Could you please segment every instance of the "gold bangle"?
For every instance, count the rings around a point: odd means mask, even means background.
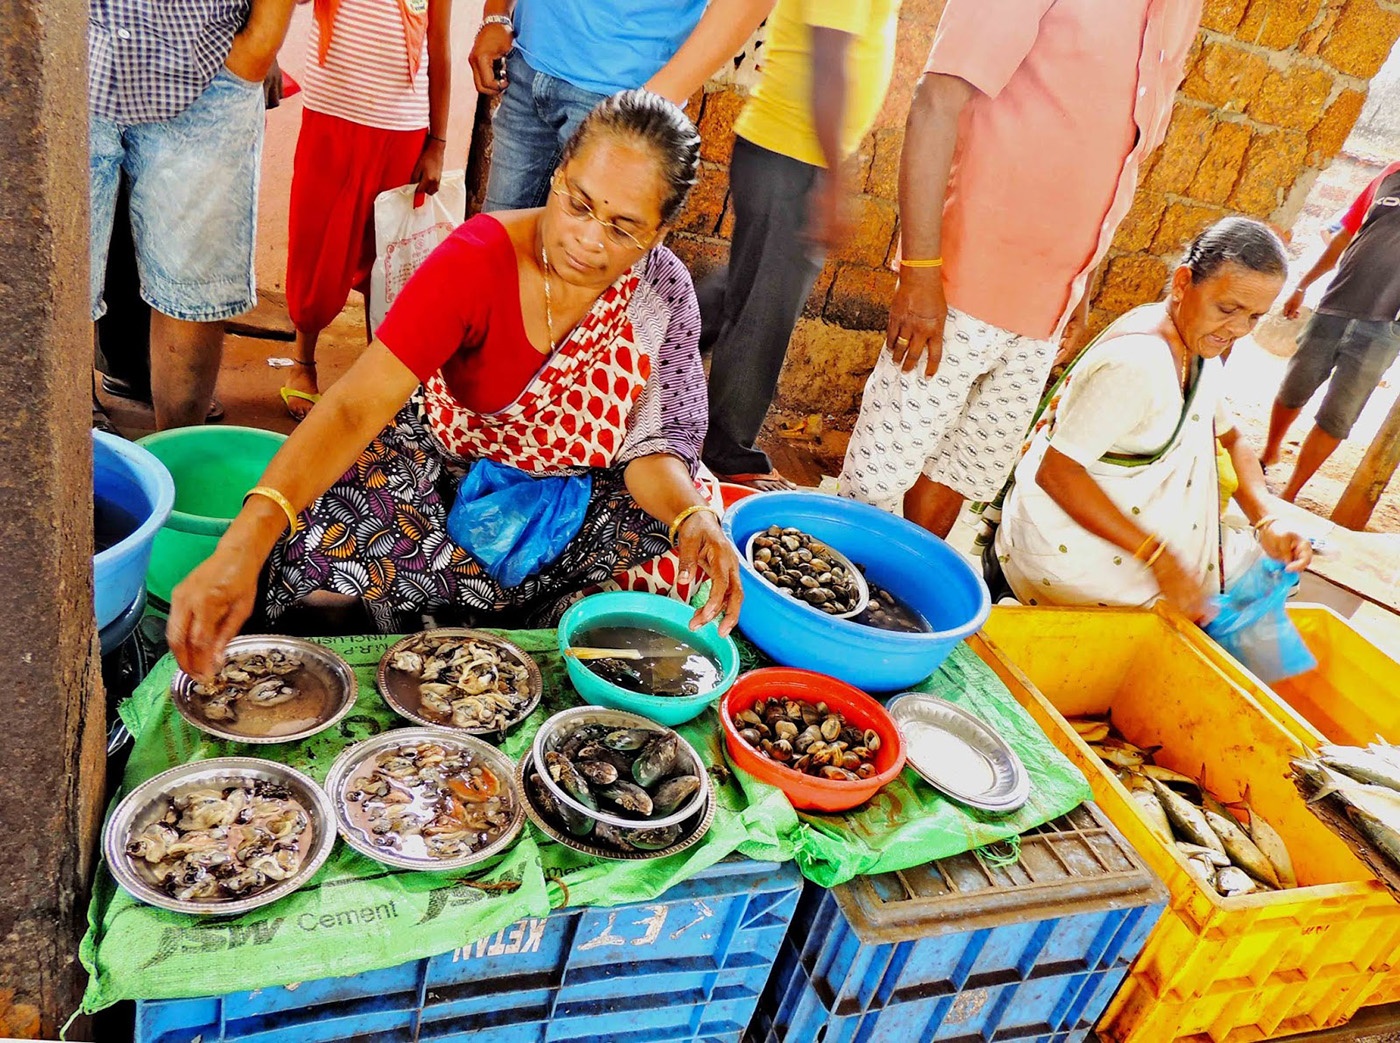
[[[702,512],[709,512],[718,518],[718,514],[713,507],[708,504],[695,504],[680,512],[670,526],[669,535],[670,544],[674,547],[676,543],[680,527],[694,514]]]
[[[1253,524],[1252,528],[1257,534],[1265,528],[1273,524],[1278,520],[1276,516],[1272,515],[1267,515]]]
[[[1158,558],[1163,554],[1166,549],[1166,544],[1159,541],[1158,545],[1155,551],[1148,557],[1144,563],[1145,567],[1150,569]]]
[[[1148,546],[1154,542],[1161,542],[1155,534],[1149,534],[1142,542],[1132,555],[1134,559],[1140,560],[1143,552]]]
[[[942,257],[937,258],[909,260],[901,258],[900,267],[917,269],[926,268],[938,268],[944,264]]]
[[[274,488],[266,486],[258,486],[250,490],[245,496],[243,502],[254,496],[262,496],[272,501],[283,511],[287,518],[289,535],[295,535],[298,529],[298,515],[290,501],[284,494]]]

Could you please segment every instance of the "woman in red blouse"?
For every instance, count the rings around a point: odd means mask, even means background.
[[[205,677],[254,609],[266,563],[262,610],[272,622],[294,605],[325,606],[362,602],[385,631],[416,628],[416,615],[449,608],[516,626],[550,622],[568,596],[677,547],[683,582],[700,569],[712,579],[711,594],[693,618],[697,627],[722,616],[721,630],[733,629],[741,602],[737,555],[694,482],[707,415],[698,348],[698,309],[688,273],[661,242],[696,179],[700,137],[682,111],[657,95],[629,90],[601,102],[565,148],[545,207],[471,218],[432,255],[399,295],[371,347],[328,392],[277,454],[216,549],[174,592],[168,628],[170,647],[185,670]],[[562,549],[521,580],[495,558],[488,543],[466,547],[448,531],[458,480],[482,464],[515,480],[549,479],[568,492],[553,500],[544,481],[527,485],[542,498],[541,515],[573,495],[582,508],[556,537]]]

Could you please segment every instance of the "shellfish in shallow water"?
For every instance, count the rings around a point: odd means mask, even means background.
[[[186,901],[211,902],[251,896],[295,874],[300,867],[310,820],[304,808],[280,785],[258,781],[235,785],[194,789],[169,799],[159,820],[130,839],[125,852],[156,885],[175,898]]]
[[[390,668],[413,677],[419,684],[419,710],[423,717],[438,723],[477,732],[502,731],[515,722],[533,697],[530,670],[504,647],[472,637],[427,633],[400,649],[389,659]]]

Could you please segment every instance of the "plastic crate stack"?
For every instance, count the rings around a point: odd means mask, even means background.
[[[901,872],[863,878],[830,890],[808,885],[749,1034],[750,1043],[906,1043],[913,1041],[1039,1040],[1048,1043],[1076,1043],[1086,1038],[1162,914],[1167,891],[1095,805],[1087,803],[1068,815],[1022,836],[1019,858],[1010,865],[994,864],[978,853],[964,854]]]
[[[209,998],[138,1002],[135,1039],[139,1043],[328,1043],[353,1040],[380,1043],[646,1043],[669,1041],[737,1043],[749,1021],[797,905],[802,880],[795,867],[735,858],[717,864],[652,901],[609,908],[566,908],[540,920],[526,920],[462,950],[376,972]]]

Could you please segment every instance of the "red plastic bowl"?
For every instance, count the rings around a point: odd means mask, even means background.
[[[719,713],[730,762],[756,778],[782,789],[796,809],[840,813],[862,804],[899,775],[905,764],[905,748],[897,727],[881,704],[855,687],[822,674],[793,668],[778,667],[755,670],[741,676],[720,700]],[[761,699],[776,697],[814,703],[823,702],[860,729],[874,729],[881,737],[881,747],[875,756],[876,776],[854,782],[830,780],[806,775],[767,758],[739,736],[735,717]]]
[[[719,482],[718,485],[723,505],[727,509],[740,500],[756,494],[759,490],[749,487],[732,483]]]

